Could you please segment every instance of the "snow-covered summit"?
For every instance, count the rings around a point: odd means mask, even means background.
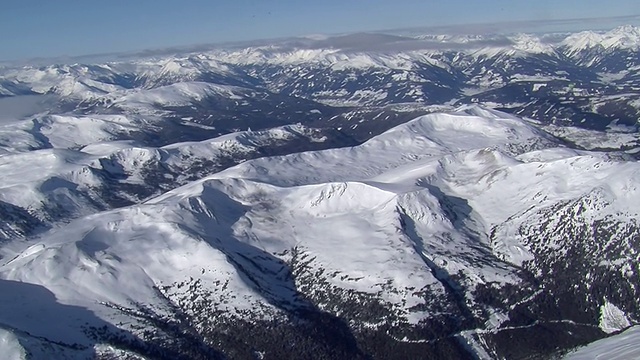
[[[636,163],[609,158],[604,154],[570,150],[528,121],[477,105],[467,105],[448,112],[420,116],[355,146],[250,159],[225,170],[183,182],[182,186],[136,201],[133,205],[98,211],[43,229],[37,236],[4,243],[0,248],[0,290],[10,290],[23,284],[50,295],[3,303],[0,322],[22,338],[81,346],[82,351],[115,344],[112,338],[98,336],[102,330],[117,335],[116,326],[129,335],[126,344],[147,344],[135,349],[159,349],[153,339],[208,339],[226,333],[248,342],[239,325],[249,322],[258,327],[297,317],[311,322],[316,329],[328,326],[312,314],[323,314],[346,319],[349,333],[362,334],[380,329],[393,318],[391,341],[442,342],[442,333],[418,332],[448,323],[447,337],[463,336],[477,349],[496,332],[532,325],[518,321],[516,307],[542,304],[535,294],[556,289],[555,276],[538,277],[534,283],[522,274],[523,269],[533,276],[553,269],[554,261],[588,261],[545,249],[578,247],[590,243],[589,237],[579,242],[570,237],[585,221],[611,228],[630,223],[639,212],[640,192],[633,182],[640,172]],[[125,143],[90,145],[81,151],[58,149],[0,157],[8,168],[3,201],[24,207],[54,198],[78,206],[92,203],[102,182],[111,182],[112,189],[145,189],[146,183],[180,179],[180,172],[200,167],[225,152],[247,157],[263,143],[273,146],[309,131],[299,124],[275,129],[236,133],[205,141],[178,143],[158,148],[140,147]],[[615,247],[590,249],[607,262],[598,272],[591,267],[575,272],[593,287],[601,286],[599,271],[627,272],[625,255],[634,248],[622,238],[614,237]],[[54,321],[59,310],[71,317],[64,333],[25,319],[24,309]],[[10,168],[14,157],[46,169],[27,182],[26,166]],[[163,333],[186,316],[194,327],[187,333]],[[520,288],[499,302],[486,298],[492,289]],[[606,296],[624,316],[632,310],[619,300]],[[12,351],[19,352],[14,339],[2,334]],[[94,189],[84,198],[74,195],[83,188]],[[551,329],[560,322],[543,319],[539,321]],[[590,293],[562,299],[595,299]],[[557,233],[547,223],[569,227]],[[568,315],[569,324],[584,320]],[[600,310],[601,296],[591,306]],[[459,328],[450,319],[469,324]],[[41,347],[25,342],[30,351]]]
[[[604,49],[638,49],[640,46],[640,28],[629,25],[625,25],[606,32],[585,31],[570,35],[559,44],[567,49],[569,55],[573,55],[581,51],[601,47]]]
[[[587,33],[575,42],[594,50],[568,57],[563,35],[429,36],[407,37],[375,34],[297,39],[287,42],[146,57],[94,65],[78,64],[3,68],[0,72],[0,111],[0,129],[0,353],[50,357],[158,358],[276,358],[307,357],[311,350],[317,358],[512,358],[543,357],[635,324],[640,317],[636,294],[640,204],[637,124],[639,59],[630,51],[638,29],[625,27],[606,33]]]

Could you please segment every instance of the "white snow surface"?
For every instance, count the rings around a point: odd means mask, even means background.
[[[0,328],[0,354],[2,354],[2,358],[8,360],[21,360],[26,359],[26,353],[25,349],[21,346],[18,340],[15,335],[11,332],[7,330]]]
[[[243,98],[236,94],[239,90],[231,86],[225,86],[202,82],[180,82],[173,84],[147,90],[136,89],[128,91],[122,96],[116,92],[109,95],[113,100],[113,104],[119,106],[137,111],[147,108],[153,112],[155,106],[159,105],[164,106],[187,106],[193,102],[201,100],[213,94],[218,94],[230,99],[239,99]]]
[[[570,55],[575,54],[583,50],[589,49],[600,46],[605,49],[617,48],[632,49],[638,49],[640,46],[640,28],[633,26],[627,25],[619,27],[607,32],[586,31],[572,34],[562,41],[561,45],[566,47]]]
[[[606,300],[605,299],[605,303],[601,306],[600,311],[601,312],[599,325],[602,331],[609,334],[623,330],[631,326],[631,324],[625,313],[622,310],[612,303]]]
[[[83,189],[99,186],[101,180],[93,173],[92,169],[103,169],[115,174],[127,174],[127,183],[139,183],[143,181],[139,171],[145,163],[156,161],[171,167],[183,168],[196,159],[211,159],[224,152],[232,152],[238,155],[252,150],[253,146],[275,139],[286,139],[308,133],[308,129],[299,125],[292,125],[261,131],[248,131],[229,134],[216,138],[199,142],[176,143],[160,148],[141,147],[133,141],[108,141],[111,137],[111,132],[102,130],[114,125],[121,132],[135,127],[136,118],[111,115],[96,116],[90,117],[73,117],[53,116],[44,118],[57,131],[50,131],[42,125],[39,133],[48,135],[48,141],[55,148],[30,151],[17,146],[0,158],[0,200],[28,209],[36,210],[42,206],[47,194],[66,188],[72,189],[76,187]]]
[[[86,342],[75,328],[81,323],[113,322],[113,313],[101,304],[147,304],[162,308],[155,287],[198,278],[215,296],[236,295],[234,302],[223,306],[228,312],[256,309],[257,302],[273,309],[273,298],[284,304],[294,302],[295,288],[281,273],[284,251],[295,247],[315,258],[311,266],[346,275],[328,280],[335,286],[373,294],[389,284],[398,292],[383,291],[383,300],[408,308],[425,300],[406,289],[430,285],[433,292],[445,291],[430,269],[433,265],[452,274],[463,272],[476,284],[517,282],[512,264],[519,264],[531,256],[511,228],[502,229],[502,242],[491,244],[488,235],[492,227],[528,210],[579,197],[598,189],[608,196],[612,212],[622,210],[637,214],[640,195],[636,182],[640,169],[636,163],[614,161],[599,153],[577,152],[553,146],[547,135],[519,118],[477,106],[466,106],[450,112],[425,115],[392,129],[357,147],[315,151],[251,160],[133,206],[93,214],[59,226],[35,238],[11,242],[0,248],[0,285],[16,291],[1,291],[0,324],[59,341]],[[160,149],[130,147],[125,143],[91,145],[79,151],[57,149],[2,156],[0,199],[27,207],[41,200],[42,185],[47,179],[64,177],[74,183],[91,184],[94,179],[82,169],[104,157],[134,173],[141,162],[159,158],[169,164],[190,155],[205,156],[224,146],[236,146],[241,152],[243,141],[234,141],[248,133],[238,133],[202,142],[177,144]],[[27,320],[29,314],[40,314],[52,325],[67,317],[68,331]],[[489,249],[507,261],[487,264],[480,249]],[[413,323],[430,316],[427,312],[400,314]],[[250,271],[265,285],[261,288],[247,281],[243,271]],[[442,203],[451,202],[460,219],[448,217]],[[215,290],[215,282],[229,282],[225,294]],[[287,127],[275,131],[269,136],[287,136]],[[246,261],[242,272],[235,264]],[[28,172],[36,165],[39,173]],[[16,168],[18,162],[31,165]]]
[[[134,115],[101,115],[79,116],[39,114],[38,115],[19,120],[15,120],[4,124],[0,123],[0,154],[11,154],[28,152],[41,147],[49,147],[57,149],[76,149],[84,146],[108,141],[115,138],[120,134],[127,134],[137,130],[137,125],[140,120]]]
[[[636,326],[619,334],[603,339],[596,341],[569,354],[564,358],[567,360],[627,360],[640,358],[640,326]]]

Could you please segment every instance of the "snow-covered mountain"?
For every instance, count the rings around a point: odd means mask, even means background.
[[[212,97],[219,99],[223,92],[234,92],[237,96],[229,106],[241,106],[240,97],[289,103],[293,100],[313,102],[318,106],[348,107],[375,106],[417,102],[431,105],[480,103],[513,113],[549,122],[567,122],[580,127],[603,129],[614,122],[635,126],[640,112],[638,91],[640,87],[638,46],[640,29],[632,26],[624,26],[607,32],[584,32],[572,34],[550,34],[476,35],[472,36],[359,34],[347,36],[291,39],[264,45],[219,47],[196,52],[92,64],[61,64],[42,66],[13,66],[0,70],[0,97],[34,94],[58,94],[64,98],[60,105],[64,109],[95,113],[121,110],[162,113],[189,109],[188,103],[202,104]],[[275,95],[288,99],[275,99]],[[170,95],[173,102],[166,102]]]
[[[566,359],[573,360],[586,360],[602,358],[620,360],[638,358],[640,353],[638,338],[640,329],[635,327],[622,333],[609,338],[600,340],[567,355]]]
[[[428,35],[360,34],[292,39],[267,45],[223,48],[101,63],[2,67],[0,75],[0,353],[12,358],[161,358],[165,359],[260,358],[449,358],[453,359],[548,358],[636,325],[640,319],[638,251],[640,200],[638,185],[640,82],[637,27],[622,27],[611,31],[570,34]]]
[[[605,49],[638,49],[640,42],[640,31],[637,27],[626,25],[607,32],[602,33],[591,31],[585,31],[570,35],[560,43],[574,54],[578,52],[597,47],[601,47]]]
[[[474,106],[419,117],[354,147],[314,151],[250,160],[132,205],[94,213],[61,223],[21,241],[7,241],[1,250],[4,306],[0,321],[7,332],[6,347],[36,354],[54,351],[62,357],[135,354],[198,357],[306,354],[310,351],[326,356],[385,356],[412,357],[418,354],[442,357],[542,354],[603,336],[602,310],[612,306],[630,322],[638,317],[637,303],[609,288],[611,281],[632,292],[638,287],[634,254],[638,195],[633,181],[640,171],[637,164],[602,154],[568,149],[530,123],[506,114]],[[240,148],[261,138],[288,138],[293,128],[221,137],[204,143],[177,144],[157,150],[94,144],[72,156],[36,154],[41,161],[57,160],[33,167],[50,171],[27,183],[3,171],[3,201],[31,201],[38,193],[89,186],[61,174],[82,174],[92,163],[127,175],[126,182],[150,184],[138,174],[152,158],[160,158],[164,169],[155,178],[174,173],[169,169],[216,153],[221,146]],[[535,333],[543,327],[557,339],[540,348],[535,340],[514,348],[504,343],[504,337]],[[284,350],[272,344],[283,335],[292,345]],[[585,271],[563,272],[563,263]],[[601,245],[600,231],[608,231],[609,241]],[[63,316],[65,331],[42,324],[59,324]],[[580,280],[582,287],[566,287]]]

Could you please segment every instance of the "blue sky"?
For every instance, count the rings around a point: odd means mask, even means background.
[[[535,1],[513,0],[322,0],[181,0],[112,0],[108,1],[88,0],[0,0],[0,60],[118,52],[186,45],[269,38],[322,33],[336,33],[396,28],[513,21],[542,20],[640,15],[640,0],[539,0]]]

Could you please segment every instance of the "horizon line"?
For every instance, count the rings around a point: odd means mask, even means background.
[[[49,65],[54,64],[58,61],[65,64],[71,60],[80,60],[85,58],[114,57],[118,59],[124,59],[137,56],[142,57],[149,57],[181,52],[185,53],[210,50],[215,47],[247,47],[266,44],[281,41],[305,38],[313,35],[320,36],[334,37],[365,33],[374,34],[384,34],[415,31],[435,31],[423,35],[507,35],[524,31],[513,31],[517,28],[530,28],[553,25],[558,26],[596,21],[602,23],[626,20],[635,20],[640,22],[640,14],[606,17],[577,18],[511,21],[487,23],[461,23],[447,25],[421,26],[379,29],[368,29],[348,32],[332,33],[319,33],[267,38],[260,38],[232,41],[223,41],[177,45],[100,53],[92,53],[73,55],[45,56],[10,60],[0,60],[0,66],[15,66],[19,64],[32,65],[45,62]],[[552,30],[544,31],[540,33],[569,32],[577,32],[593,30],[602,31],[626,25],[639,26],[632,24],[620,24],[609,27],[593,29],[593,23],[579,30]],[[438,32],[444,30],[454,30],[454,32]]]

